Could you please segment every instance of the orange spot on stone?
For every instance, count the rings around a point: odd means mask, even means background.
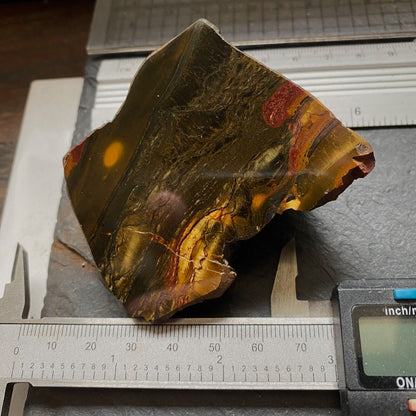
[[[119,160],[122,154],[124,149],[122,143],[118,141],[115,141],[110,144],[105,151],[103,159],[104,166],[108,168],[109,168],[115,165]]]

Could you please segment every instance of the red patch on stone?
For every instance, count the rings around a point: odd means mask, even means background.
[[[281,85],[263,106],[263,116],[267,124],[271,125],[273,127],[280,127],[283,123],[294,110],[289,109],[295,101],[302,95],[307,95],[303,89],[290,81],[287,81]]]
[[[80,160],[83,150],[85,144],[85,140],[80,143],[72,148],[70,152],[72,156],[72,161],[75,165]]]

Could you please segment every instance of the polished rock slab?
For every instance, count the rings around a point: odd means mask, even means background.
[[[374,159],[371,147],[361,136],[342,125],[326,107],[300,87],[228,44],[208,21],[199,20],[145,61],[133,81],[125,102],[112,122],[95,131],[67,154],[64,163],[69,195],[96,262],[109,289],[122,301],[130,315],[152,321],[165,319],[183,308],[210,298],[221,296],[234,280],[236,273],[224,256],[224,250],[230,243],[251,238],[264,228],[275,215],[290,210],[310,210],[336,198],[353,180],[364,176],[374,168]]]

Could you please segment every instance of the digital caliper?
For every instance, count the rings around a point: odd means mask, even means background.
[[[0,403],[4,402],[6,386],[16,383],[28,383],[34,386],[62,387],[145,388],[264,390],[340,390],[343,413],[353,415],[407,415],[416,410],[416,279],[388,279],[373,281],[358,280],[342,282],[337,288],[333,303],[334,317],[319,317],[312,313],[304,317],[242,318],[182,319],[156,325],[132,319],[43,318],[38,320],[24,319],[28,306],[25,288],[25,258],[23,250],[18,248],[12,282],[7,286],[0,304]],[[288,253],[284,250],[281,256],[281,262]]]

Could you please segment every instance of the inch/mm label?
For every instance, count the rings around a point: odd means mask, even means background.
[[[151,325],[145,324],[89,324],[25,323],[25,324],[0,324],[0,348],[2,352],[0,367],[0,378],[12,381],[27,381],[39,386],[58,385],[100,387],[148,387],[187,388],[330,389],[338,389],[334,341],[334,328],[332,323],[295,324],[282,323],[258,324],[174,324]]]

